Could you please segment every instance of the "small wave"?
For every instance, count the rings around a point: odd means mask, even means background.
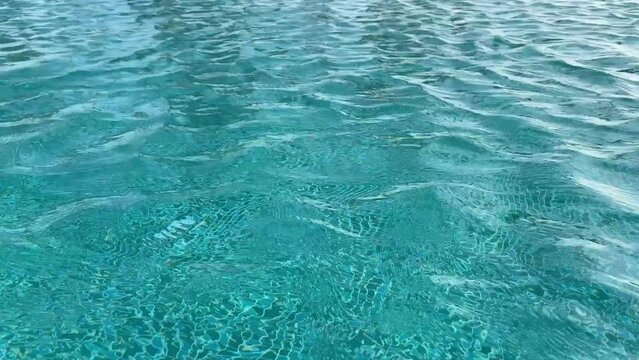
[[[155,125],[144,128],[132,130],[128,132],[115,136],[111,140],[92,148],[85,149],[78,151],[81,153],[96,153],[108,151],[115,149],[115,148],[136,143],[137,142],[148,137],[160,129],[164,125],[160,124],[155,124]]]
[[[347,230],[337,226],[333,225],[328,222],[322,220],[310,218],[304,218],[298,217],[298,221],[299,220],[307,221],[325,228],[339,234],[344,235],[355,238],[360,238],[363,236],[362,235]]]
[[[614,203],[624,210],[639,214],[639,193],[618,187],[610,184],[604,183],[598,181],[577,176],[574,180],[578,184],[591,190]]]
[[[18,121],[6,122],[0,122],[0,128],[8,128],[22,126],[34,125],[38,125],[43,123],[46,121],[45,120],[38,118],[26,118]]]
[[[15,229],[3,229],[2,232],[15,233],[35,232],[35,233],[44,231],[52,225],[70,216],[74,215],[83,211],[99,207],[128,206],[144,199],[141,195],[129,194],[130,195],[103,197],[89,198],[59,206],[35,219],[32,224],[25,228]]]
[[[614,159],[624,155],[639,151],[639,144],[615,145],[599,145],[580,143],[581,142],[567,140],[565,144],[555,147],[559,150],[567,150],[576,152],[586,156],[601,159]]]

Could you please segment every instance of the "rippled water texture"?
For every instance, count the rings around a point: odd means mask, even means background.
[[[380,1],[54,0],[3,0],[0,4],[0,359],[230,359],[635,359],[639,353],[639,4],[626,0],[490,1],[396,0]]]

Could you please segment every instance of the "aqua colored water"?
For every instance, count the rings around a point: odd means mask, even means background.
[[[639,359],[639,5],[629,0],[491,1],[395,0],[362,1],[72,0],[3,0],[0,4],[0,359]]]

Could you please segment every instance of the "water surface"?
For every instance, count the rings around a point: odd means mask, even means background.
[[[68,0],[3,0],[0,7],[0,359],[26,359],[631,359],[639,356],[639,7],[634,1],[463,1],[409,0],[366,1]]]

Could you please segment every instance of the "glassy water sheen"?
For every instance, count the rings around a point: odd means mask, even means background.
[[[3,0],[0,4],[0,359],[637,359],[639,349],[639,4],[628,0],[506,1],[380,0],[361,1],[73,0]]]

